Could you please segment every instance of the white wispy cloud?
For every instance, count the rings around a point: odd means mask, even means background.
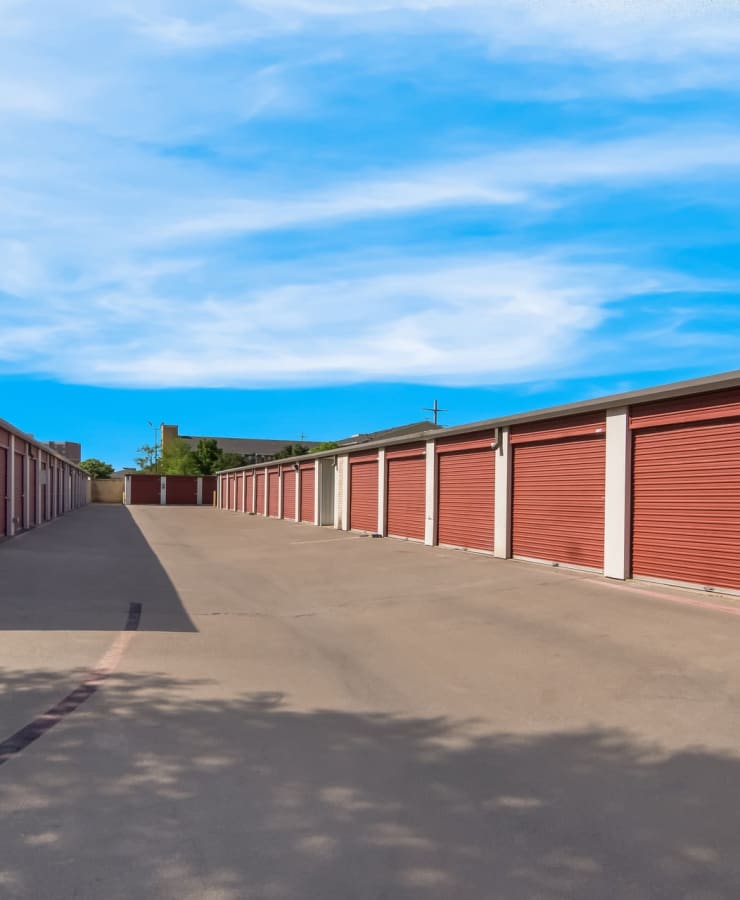
[[[721,169],[740,170],[740,132],[721,130],[700,134],[670,129],[661,133],[609,141],[578,141],[531,144],[502,152],[393,173],[383,178],[366,176],[354,183],[308,195],[294,194],[287,199],[278,194],[263,200],[229,198],[214,207],[166,226],[159,235],[166,238],[222,235],[268,231],[280,228],[314,225],[335,221],[408,214],[436,209],[472,206],[527,206],[531,213],[537,207],[551,208],[557,202],[552,191],[591,185],[607,190],[627,184],[657,183],[669,181],[699,172],[706,173]]]
[[[454,383],[553,377],[592,360],[588,342],[616,304],[628,304],[635,295],[687,288],[690,280],[674,275],[548,256],[503,255],[481,259],[418,260],[384,265],[387,274],[337,278],[328,270],[314,281],[274,284],[232,296],[218,294],[190,301],[166,295],[157,283],[172,269],[167,264],[129,275],[126,282],[110,292],[94,291],[87,301],[88,316],[71,331],[69,318],[80,297],[58,300],[55,305],[29,303],[9,321],[0,344],[0,359],[17,366],[19,346],[31,369],[81,383],[146,386],[210,385],[251,387],[365,380],[431,380]]]

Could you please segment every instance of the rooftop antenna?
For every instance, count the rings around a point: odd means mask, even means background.
[[[435,398],[433,407],[429,408],[423,408],[423,411],[428,411],[433,412],[434,417],[433,421],[436,426],[438,423],[438,414],[442,412],[447,412],[450,410],[439,408],[437,400]]]

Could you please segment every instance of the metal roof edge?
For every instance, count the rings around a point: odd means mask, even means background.
[[[0,418],[0,428],[7,431],[17,437],[19,437],[36,448],[80,471],[89,477],[89,473],[78,464],[71,461],[63,455],[53,450],[45,443],[39,440],[29,433],[26,433],[6,420]]]
[[[508,426],[598,410],[669,399],[680,396],[687,396],[740,386],[740,369],[724,373],[594,398],[517,414],[513,414],[440,429],[430,429],[394,438],[341,447],[326,451],[230,469],[222,470],[213,474],[221,474],[265,468],[319,458],[350,455],[354,452],[358,452],[403,444],[439,439],[486,430],[491,428]]]

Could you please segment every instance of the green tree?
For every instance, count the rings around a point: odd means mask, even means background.
[[[286,446],[277,453],[274,458],[279,459],[305,455],[309,452],[309,448],[302,444],[299,443],[295,444],[290,444]]]
[[[179,438],[173,442],[168,441],[159,461],[158,471],[162,474],[181,475],[190,475],[199,474],[197,462],[194,454],[185,440]]]
[[[229,453],[221,452],[221,458],[219,463],[217,469],[227,469],[240,467],[246,464],[246,460],[244,456],[236,453]]]
[[[80,462],[80,467],[86,471],[93,479],[108,479],[114,473],[114,466],[96,458],[90,458]]]
[[[310,453],[315,453],[332,450],[338,448],[338,443],[331,441],[321,443],[314,447],[309,450]]]
[[[158,473],[159,467],[157,457],[157,446],[145,444],[137,448],[137,453],[141,454],[134,459],[139,471],[147,473]]]
[[[223,453],[218,446],[216,440],[211,438],[206,438],[200,440],[196,449],[192,452],[197,474],[204,475],[210,475],[222,468]]]

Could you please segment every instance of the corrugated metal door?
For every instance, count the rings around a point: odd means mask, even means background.
[[[740,419],[642,429],[633,433],[633,525],[632,566],[633,574],[708,586],[740,589]]]
[[[291,467],[283,469],[283,492],[282,496],[283,506],[282,514],[283,518],[295,520],[295,499],[296,471]]]
[[[166,488],[166,505],[197,505],[197,476],[182,476],[170,475],[165,478]]]
[[[7,532],[7,505],[8,501],[7,480],[7,451],[5,447],[0,447],[0,537],[6,536]]]
[[[244,504],[243,483],[244,473],[237,473],[236,478],[236,497],[237,511],[244,512]]]
[[[230,474],[228,477],[228,496],[229,500],[228,505],[228,509],[232,511],[236,509],[236,479],[234,475]]]
[[[256,474],[256,512],[261,515],[265,515],[265,473],[263,471]]]
[[[518,444],[513,448],[512,552],[515,557],[526,557],[603,570],[604,553],[605,439],[602,425],[602,433],[550,441]]]
[[[214,506],[214,495],[216,491],[217,480],[215,476],[202,476],[202,501],[203,505]]]
[[[495,458],[491,445],[494,433],[481,436],[472,435],[467,440],[458,438],[454,441],[437,441],[437,466],[438,488],[437,517],[437,539],[439,544],[493,552],[494,536]]]
[[[425,533],[426,469],[426,460],[424,446],[388,451],[386,455],[387,466],[386,515],[386,531],[389,536],[409,538],[423,541]]]
[[[273,469],[268,471],[268,515],[271,517],[278,517],[279,513],[279,469]]]
[[[16,532],[23,530],[26,526],[24,511],[24,503],[26,486],[25,471],[25,455],[19,453],[15,453],[14,491],[15,507],[15,528]]]
[[[378,532],[378,505],[379,483],[378,456],[376,451],[372,454],[353,455],[349,457],[349,486],[350,500],[349,507],[350,529],[374,533]]]
[[[131,475],[131,505],[159,505],[161,502],[161,481],[160,476],[154,475],[140,474],[142,475]],[[60,493],[59,510],[63,509]],[[59,484],[58,488],[61,492],[61,487]]]
[[[300,521],[315,522],[315,467],[314,463],[300,465],[300,496],[299,501],[300,509],[299,511]]]

